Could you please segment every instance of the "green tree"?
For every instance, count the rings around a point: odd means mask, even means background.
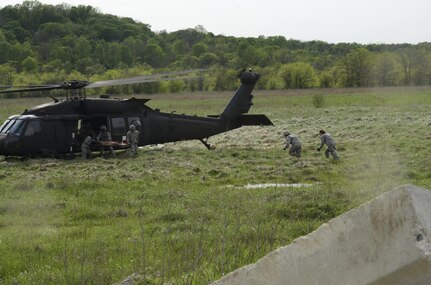
[[[192,55],[198,57],[202,55],[203,53],[207,52],[208,48],[209,47],[205,44],[201,42],[192,46]]]
[[[164,53],[163,49],[155,43],[151,43],[144,47],[144,58],[145,62],[153,67],[160,67],[162,66]]]
[[[237,71],[230,69],[226,70],[220,70],[216,73],[214,85],[214,90],[219,91],[231,90],[235,90],[238,86],[238,82]]]
[[[285,83],[283,79],[278,76],[271,76],[266,82],[265,86],[264,84],[264,89],[271,90],[275,90],[282,89],[285,85]]]
[[[53,41],[60,39],[66,36],[71,34],[71,26],[66,24],[59,23],[55,23],[49,22],[51,23],[45,23],[39,26],[39,27],[33,38],[36,43],[39,43]]]
[[[176,93],[184,91],[185,85],[184,81],[180,80],[172,80],[174,81],[169,81],[169,91],[172,93]]]
[[[182,40],[185,44],[185,46],[188,52],[190,52],[193,45],[201,41],[204,36],[203,34],[198,31],[194,29],[186,29],[184,30],[180,30],[173,33],[172,34],[173,37]]]
[[[91,57],[92,55],[92,48],[91,43],[86,37],[82,36],[81,36],[75,40],[75,46],[74,51],[73,51],[77,58],[84,58]]]
[[[265,57],[265,51],[249,44],[248,42],[244,41],[242,41],[239,46],[238,50],[237,51],[237,57],[238,61],[235,65],[238,67],[251,67],[260,65],[262,61]]]
[[[22,44],[17,43],[14,45],[12,45],[9,51],[9,61],[12,61],[21,62],[25,59],[30,56],[32,57],[36,57],[36,55],[34,51],[33,52],[33,48],[29,42],[25,42]]]
[[[71,7],[69,12],[69,16],[72,21],[81,24],[86,24],[97,15],[97,13],[96,9],[90,6],[78,5],[80,6],[75,7]]]
[[[24,71],[28,73],[36,71],[38,66],[38,62],[35,58],[28,56],[22,63],[22,67]]]
[[[21,26],[27,30],[29,30],[33,31],[37,29],[41,23],[41,20],[43,8],[43,4],[37,1],[33,0],[31,1],[25,1],[20,5],[18,7],[19,23],[20,21]]]
[[[9,57],[10,49],[10,45],[7,41],[2,30],[0,28],[0,64],[6,63],[8,61]]]
[[[121,45],[121,59],[122,63],[123,63],[128,66],[132,66],[133,64],[133,58],[132,53],[128,47],[124,45]]]
[[[73,49],[69,47],[60,45],[56,45],[54,49],[53,48],[53,53],[52,57],[55,59],[57,59],[64,63],[69,62],[67,63],[72,63],[73,61],[73,55],[74,57]]]
[[[378,86],[393,86],[397,85],[399,78],[400,69],[397,62],[394,54],[387,52],[379,54],[376,58],[374,66],[374,77]]]
[[[346,55],[339,60],[339,64],[343,73],[343,78],[344,80],[343,85],[346,87],[364,87],[370,85],[371,70],[372,68],[371,53],[364,48],[357,48]]]
[[[425,85],[430,83],[431,73],[431,62],[430,53],[426,51],[426,46],[422,47],[423,46],[417,46],[416,49],[415,61],[414,70],[412,79],[414,84],[418,86],[420,86]]]
[[[218,56],[214,53],[206,52],[208,53],[203,53],[199,58],[201,68],[202,67],[208,67],[217,63],[218,59]]]
[[[122,46],[118,43],[114,42],[107,44],[107,57],[103,60],[105,60],[104,65],[109,69],[113,69],[119,67],[119,66],[122,61]]]
[[[95,71],[94,67],[96,66],[93,59],[90,57],[80,57],[76,62],[75,66],[76,70],[83,74],[88,75],[93,75]]]
[[[172,45],[174,52],[178,54],[182,54],[188,52],[187,48],[187,44],[182,40],[178,39]]]
[[[299,89],[305,88],[316,87],[318,83],[318,79],[316,73],[314,69],[310,64],[302,62],[293,63],[284,65],[280,68],[280,75],[283,79],[285,83],[285,88],[301,88]]]
[[[0,84],[3,85],[11,85],[13,84],[16,73],[14,68],[8,64],[3,64],[1,65],[0,66]]]
[[[403,48],[398,50],[397,52],[398,58],[402,68],[403,74],[403,81],[406,86],[411,85],[412,81],[412,76],[413,70],[415,63],[415,50],[411,47],[406,47],[408,48]]]
[[[320,72],[318,76],[319,76],[320,87],[326,88],[335,87],[336,85],[336,79],[334,75],[334,71],[332,70],[325,70],[321,72]]]

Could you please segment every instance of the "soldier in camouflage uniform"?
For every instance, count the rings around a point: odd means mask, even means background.
[[[92,157],[92,153],[90,147],[91,144],[93,140],[91,136],[86,136],[81,146],[82,159],[91,159]]]
[[[289,155],[299,157],[301,157],[301,152],[302,146],[301,148],[301,143],[298,138],[294,135],[289,133],[290,132],[284,132],[284,136],[286,140],[286,144],[284,148],[284,150],[288,149],[291,144],[291,146],[289,150]]]
[[[107,127],[104,125],[103,125],[100,127],[100,131],[96,138],[97,142],[105,142],[112,141],[111,134],[107,131]],[[102,157],[104,154],[105,149],[108,149],[110,153],[113,157],[116,157],[115,152],[114,154],[113,147],[111,146],[107,146],[101,145],[100,148],[100,153]]]
[[[129,130],[126,135],[126,138],[127,142],[130,146],[130,153],[129,151],[130,156],[132,156],[136,157],[137,156],[139,137],[139,131],[137,130],[136,129],[135,125],[130,125]]]
[[[330,154],[334,157],[335,161],[336,160],[340,159],[336,151],[336,143],[332,137],[327,133],[323,130],[319,130],[321,142],[319,149],[318,147],[317,151],[320,151],[325,144],[327,145],[327,148],[325,152],[325,155],[328,159]]]

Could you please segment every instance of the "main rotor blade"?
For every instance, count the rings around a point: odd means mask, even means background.
[[[181,80],[194,78],[196,77],[175,77],[173,76],[183,75],[195,72],[200,72],[205,70],[203,69],[196,70],[191,70],[172,73],[157,74],[145,76],[142,76],[127,78],[110,80],[91,83],[83,88],[95,88],[109,86],[123,85],[143,83],[150,82],[162,81],[175,80]]]
[[[44,84],[42,85],[0,85],[0,88],[25,88],[42,87],[46,87],[56,85],[58,84]]]
[[[192,76],[187,77],[181,76],[187,74],[195,72],[201,72],[206,70],[204,69],[198,69],[194,70],[189,70],[177,72],[156,74],[145,76],[140,76],[136,77],[102,81],[91,83],[87,81],[71,80],[73,81],[66,81],[61,84],[53,85],[40,85],[18,86],[12,86],[0,85],[0,88],[18,88],[14,89],[1,90],[0,93],[26,92],[39,91],[46,91],[56,89],[66,89],[95,88],[99,87],[120,85],[135,84],[140,83],[161,81],[174,80],[182,80],[196,78],[196,76],[190,77]]]
[[[198,78],[195,76],[190,76],[188,77],[177,77],[179,78],[172,77],[168,77],[150,78],[146,78],[138,77],[121,79],[105,81],[98,81],[100,82],[91,83],[83,88],[95,88],[108,86],[127,85],[132,84],[145,83],[163,81],[182,80]]]
[[[61,89],[64,87],[61,85],[47,85],[49,86],[45,86],[33,87],[34,88],[28,87],[19,89],[1,90],[0,89],[0,93],[11,93],[16,92],[41,91],[46,91],[56,89]],[[15,87],[14,85],[13,87]]]
[[[54,85],[0,85],[0,88],[28,88],[43,87],[47,87],[52,86]]]

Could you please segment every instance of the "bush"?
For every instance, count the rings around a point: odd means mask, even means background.
[[[325,102],[324,97],[324,96],[320,94],[315,94],[317,95],[313,95],[313,106],[316,108],[320,108],[324,107]]]

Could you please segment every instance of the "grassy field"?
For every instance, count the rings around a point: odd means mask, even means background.
[[[251,113],[265,113],[274,123],[275,127],[246,127],[213,137],[208,141],[216,148],[210,152],[199,142],[192,141],[141,148],[138,159],[129,159],[125,153],[119,153],[117,159],[96,158],[90,161],[45,159],[22,160],[0,157],[0,284],[111,284],[135,273],[144,276],[139,284],[206,284],[243,265],[253,262],[278,247],[288,244],[296,238],[309,233],[325,222],[399,185],[409,183],[431,189],[431,163],[429,158],[431,146],[431,88],[400,88],[396,89],[354,89],[256,92]],[[152,95],[149,106],[166,111],[203,115],[221,113],[232,93]],[[319,128],[327,130],[337,140],[340,162],[325,159],[323,151],[317,153]],[[0,120],[23,110],[48,99],[16,99],[0,101]],[[282,150],[284,142],[281,134],[285,129],[297,134],[303,143],[303,158],[291,158]],[[287,185],[257,188],[249,186],[267,183],[305,183],[312,186],[298,188]],[[323,108],[313,108],[314,96],[324,96]]]

